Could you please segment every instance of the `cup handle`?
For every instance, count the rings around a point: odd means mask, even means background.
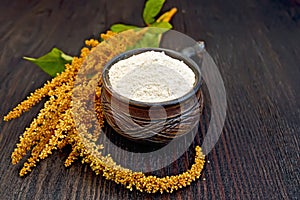
[[[181,54],[190,58],[197,55],[200,56],[205,50],[205,45],[204,41],[198,41],[197,44],[191,47],[188,47],[181,50]]]

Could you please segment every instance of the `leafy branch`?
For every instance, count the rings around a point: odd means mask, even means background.
[[[59,73],[63,72],[65,69],[65,65],[71,63],[73,59],[73,56],[67,55],[62,51],[54,47],[50,52],[38,58],[24,57],[22,58],[33,63],[40,67],[43,71],[49,74],[50,76],[55,77]],[[173,8],[169,11],[166,12],[159,17],[155,21],[155,19],[160,12],[166,0],[148,0],[145,5],[143,12],[143,18],[144,22],[147,27],[154,27],[167,29],[171,29],[172,25],[169,22],[173,16],[177,12],[177,8]],[[134,25],[119,24],[115,24],[110,27],[111,32],[118,33],[131,29],[142,28]],[[155,36],[151,36],[147,38],[151,38],[153,42],[155,40]]]

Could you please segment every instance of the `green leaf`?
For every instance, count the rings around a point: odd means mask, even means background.
[[[50,52],[38,58],[23,57],[23,59],[27,60],[39,66],[40,68],[51,76],[54,77],[59,73],[63,72],[65,69],[65,64],[70,63],[71,63],[73,58],[70,56],[64,53],[60,50],[56,48],[53,48]]]
[[[160,44],[163,33],[167,32],[170,29],[162,28],[152,27],[148,27],[144,29],[148,30],[143,34],[142,38],[141,38],[133,45],[128,47],[127,50],[129,50],[137,48],[153,47],[157,47],[156,48],[160,46]]]
[[[131,29],[137,28],[139,27],[131,25],[119,24],[115,24],[110,27],[110,28],[112,31],[117,33]]]
[[[143,12],[143,16],[144,22],[148,25],[153,23],[154,21],[155,23],[155,18],[161,10],[162,7],[165,1],[166,0],[148,0],[145,5],[145,7]]]
[[[68,62],[66,63],[71,63],[73,59],[73,57],[66,54],[61,51],[62,55],[61,53],[61,58],[62,58],[66,61]]]
[[[172,29],[172,25],[168,22],[155,22],[151,24],[151,27],[156,27],[161,28]]]

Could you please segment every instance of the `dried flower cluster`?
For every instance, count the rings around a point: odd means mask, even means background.
[[[74,87],[75,80],[82,65],[91,65],[96,66],[95,71],[101,70],[105,63],[113,57],[118,54],[125,51],[127,46],[134,42],[130,40],[129,36],[134,34],[138,37],[144,33],[142,30],[138,32],[131,30],[119,37],[110,31],[105,34],[101,34],[101,38],[105,40],[101,43],[97,40],[92,39],[85,42],[86,47],[82,48],[80,56],[73,59],[72,63],[66,65],[66,70],[45,84],[42,88],[38,89],[9,113],[4,119],[7,121],[19,117],[23,112],[27,111],[44,97],[48,96],[49,100],[45,103],[44,107],[30,125],[25,131],[11,156],[13,165],[17,163],[31,150],[31,157],[25,162],[23,167],[20,172],[20,176],[23,176],[32,170],[41,159],[44,159],[57,149],[61,149],[67,145],[72,145],[72,150],[65,162],[65,166],[70,166],[74,160],[81,158],[82,163],[87,163],[94,170],[96,174],[102,174],[107,180],[112,180],[125,186],[131,190],[135,187],[138,190],[150,193],[161,192],[170,192],[186,186],[199,177],[203,168],[205,160],[200,147],[196,147],[195,162],[189,170],[181,174],[159,178],[154,176],[147,176],[140,172],[135,172],[117,165],[110,156],[105,156],[100,153],[103,145],[95,143],[101,131],[95,129],[92,134],[87,131],[91,128],[87,125],[76,127],[73,115],[74,109],[82,116],[86,116],[96,113],[100,125],[98,128],[103,127],[103,118],[101,106],[99,100],[101,93],[101,80],[98,78],[92,79],[93,85],[96,85],[96,96],[94,113],[83,113],[85,102],[72,102],[72,95],[76,94],[76,90],[80,90],[79,95],[87,95],[85,91],[91,90],[90,83],[83,82],[80,87]],[[101,45],[101,53],[96,61],[87,56]],[[121,39],[123,45],[119,45]],[[85,70],[91,70],[87,66]]]

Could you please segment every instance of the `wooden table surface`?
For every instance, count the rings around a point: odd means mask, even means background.
[[[229,1],[215,0],[208,1],[202,0],[168,0],[164,7],[165,11],[173,6],[179,9],[172,21],[175,30],[182,32],[198,40],[204,40],[207,46],[207,50],[214,59],[223,78],[227,94],[228,109],[225,124],[219,141],[205,159],[211,162],[206,163],[202,176],[190,186],[170,194],[145,194],[134,190],[130,191],[123,187],[94,174],[89,167],[78,162],[66,169],[63,164],[67,156],[67,151],[56,152],[45,160],[41,161],[29,175],[21,179],[18,174],[22,164],[12,165],[10,156],[21,134],[42,107],[42,103],[36,106],[22,117],[9,122],[0,121],[0,199],[192,199],[300,199],[300,77],[300,7],[296,1],[280,0],[233,0]],[[91,1],[35,0],[17,1],[5,0],[0,3],[0,95],[0,114],[1,118],[20,101],[50,78],[36,66],[21,59],[24,56],[38,57],[49,51],[52,47],[56,46],[71,55],[78,55],[85,39],[98,36],[116,22],[122,22],[143,26],[141,15],[144,1],[106,0]],[[183,170],[192,163],[192,149],[170,167],[167,172],[175,174]],[[200,136],[196,136],[195,143],[199,142]],[[204,111],[204,118],[208,115]]]

